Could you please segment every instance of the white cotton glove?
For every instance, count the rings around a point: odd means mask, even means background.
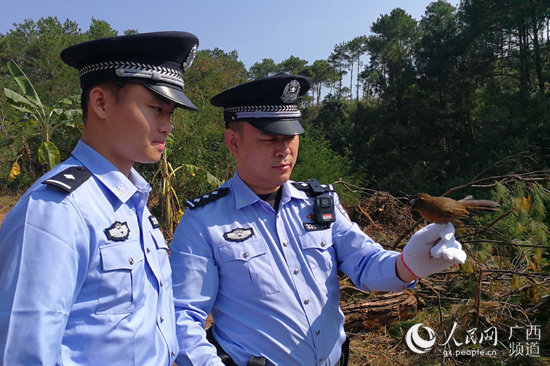
[[[422,278],[441,271],[455,264],[460,263],[464,264],[467,256],[463,250],[461,244],[456,240],[454,235],[455,231],[451,223],[445,224],[431,224],[421,229],[414,234],[404,248],[402,254],[402,258],[403,262],[410,272],[417,277]]]

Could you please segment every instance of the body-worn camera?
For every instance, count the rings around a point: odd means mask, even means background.
[[[314,204],[314,214],[315,222],[320,223],[330,223],[335,221],[334,198],[330,195],[321,195],[315,197]]]
[[[335,213],[334,198],[330,195],[324,195],[324,190],[316,179],[309,179],[308,183],[311,189],[314,193],[315,197],[313,209],[314,209],[314,216],[315,222],[321,224],[326,223],[330,223],[335,221]]]

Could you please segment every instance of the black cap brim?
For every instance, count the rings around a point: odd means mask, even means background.
[[[259,119],[257,120],[251,119],[246,120],[249,124],[265,133],[273,135],[280,135],[289,136],[300,135],[305,132],[303,128],[297,119]]]
[[[159,85],[155,85],[144,83],[142,84],[154,92],[172,101],[181,107],[188,110],[197,111],[198,109],[185,95],[182,91],[167,86]]]

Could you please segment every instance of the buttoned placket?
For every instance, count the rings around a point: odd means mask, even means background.
[[[137,190],[133,197],[135,204],[136,213],[139,219],[141,240],[145,253],[145,257],[149,267],[157,280],[158,286],[158,305],[157,324],[165,340],[172,330],[172,325],[170,324],[171,314],[164,314],[164,311],[171,310],[161,305],[171,303],[171,293],[166,288],[160,267],[156,244],[151,236],[150,230],[144,230],[144,227],[148,227],[147,223],[149,219],[149,211],[145,211],[145,206],[147,202],[148,193]],[[173,345],[167,342],[170,355],[169,359],[173,361],[176,355],[174,350],[172,349]]]
[[[276,217],[276,224],[277,232],[281,245],[281,249],[284,257],[296,291],[300,300],[307,320],[310,327],[314,324],[314,320],[318,315],[313,306],[314,297],[303,273],[300,262],[297,256],[297,251],[301,250],[298,243],[291,241],[286,233],[285,224],[285,218],[286,212],[281,205],[279,212]],[[321,334],[320,330],[315,330],[311,329],[309,332],[315,349],[318,350],[316,339]],[[325,359],[324,357],[319,357],[317,360],[320,365]]]

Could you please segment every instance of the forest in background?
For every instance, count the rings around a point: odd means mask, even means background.
[[[494,283],[506,283],[507,298],[523,310],[536,308],[521,320],[547,325],[546,353],[550,342],[548,282],[549,269],[548,231],[550,140],[549,105],[550,69],[550,0],[463,0],[458,9],[444,1],[432,2],[418,21],[398,7],[372,24],[365,24],[365,34],[334,46],[334,51],[323,60],[302,60],[291,55],[279,64],[270,59],[259,60],[247,70],[235,50],[200,50],[186,77],[185,93],[198,108],[199,112],[177,111],[173,118],[175,128],[160,164],[136,166],[152,184],[151,209],[163,222],[168,239],[186,200],[208,192],[233,175],[235,166],[223,139],[222,111],[209,103],[210,98],[225,89],[253,79],[287,72],[310,76],[314,88],[301,100],[302,121],[307,133],[302,137],[297,167],[292,175],[295,180],[317,179],[323,183],[334,183],[351,215],[376,239],[395,244],[397,230],[405,230],[401,208],[405,197],[423,191],[436,195],[446,194],[458,199],[472,193],[476,198],[493,198],[503,205],[500,215],[477,218],[461,229],[462,241],[477,263],[485,263],[484,272],[471,263],[449,281],[448,275],[431,287],[437,289],[441,313],[441,296],[458,299],[477,299],[477,315],[481,300],[500,302],[504,294],[495,295]],[[58,148],[61,160],[68,158],[82,131],[80,118],[70,121],[52,119],[46,127],[10,105],[3,88],[22,93],[7,66],[10,59],[19,66],[31,82],[48,112],[59,102],[80,93],[77,72],[60,61],[59,52],[72,44],[120,34],[106,22],[94,18],[86,31],[73,21],[50,18],[28,19],[0,37],[0,193],[20,194],[50,167],[39,160],[38,149],[47,138]],[[449,314],[449,323],[459,313],[462,321],[471,326],[466,309],[442,306]],[[506,309],[516,321],[516,308],[492,304],[491,311]],[[486,325],[511,319],[492,317],[483,318]],[[19,175],[13,175],[14,162],[19,166]],[[125,34],[138,33],[128,29]]]

